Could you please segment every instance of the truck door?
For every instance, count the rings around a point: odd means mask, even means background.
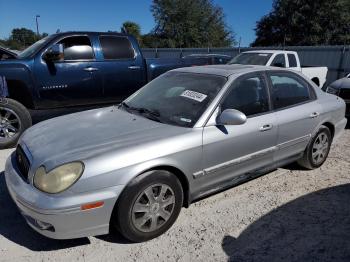
[[[102,96],[102,86],[98,84],[96,74],[98,69],[94,53],[90,39],[87,35],[79,35],[66,37],[55,42],[64,46],[64,57],[58,61],[47,61],[43,60],[42,56],[36,58],[34,74],[38,85],[39,94],[42,101],[41,107],[53,107],[69,105],[84,105],[98,103]]]
[[[103,89],[104,99],[113,102],[119,102],[121,101],[133,93],[145,84],[146,75],[142,56],[136,52],[128,37],[115,35],[100,35],[99,38],[102,54],[102,59],[99,63],[99,73],[103,83]]]

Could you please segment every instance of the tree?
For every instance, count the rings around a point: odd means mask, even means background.
[[[182,47],[201,47],[205,46],[212,47],[226,47],[234,44],[234,36],[232,32],[225,23],[225,17],[222,8],[213,4],[212,0],[153,0],[151,7],[151,11],[155,19],[156,25],[152,33],[151,34],[157,37],[158,42],[157,47]]]
[[[130,21],[125,21],[127,22],[124,22],[121,28],[121,32],[129,34],[134,36],[138,41],[141,45],[142,40],[141,35],[141,29],[140,25],[134,22]]]
[[[256,29],[256,39],[252,45],[254,46],[309,45],[329,45],[350,43],[350,0],[320,0],[316,1],[312,0],[274,0],[272,11],[267,15],[263,17],[257,22]]]
[[[14,28],[11,32],[11,34],[9,38],[5,40],[1,40],[1,43],[11,49],[17,50],[21,50],[31,45],[42,38],[43,38],[49,35],[45,33],[44,33],[38,36],[38,35],[31,30],[26,28]]]

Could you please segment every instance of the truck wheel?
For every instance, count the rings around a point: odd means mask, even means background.
[[[134,242],[140,242],[149,240],[162,234],[168,230],[173,224],[179,215],[183,202],[183,192],[181,184],[177,177],[173,174],[167,171],[161,170],[153,170],[145,173],[135,178],[124,190],[120,196],[117,204],[113,213],[111,224],[126,238]]]
[[[0,149],[8,148],[15,146],[21,134],[28,128],[32,125],[31,117],[29,112],[23,105],[16,101],[12,99],[6,98],[0,98]]]

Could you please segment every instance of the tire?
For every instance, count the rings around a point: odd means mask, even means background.
[[[26,107],[21,104],[13,99],[5,98],[0,98],[0,149],[8,148],[15,146],[19,138],[24,131],[32,125],[32,120],[29,112]]]
[[[167,231],[173,224],[176,220],[181,210],[183,202],[183,192],[181,184],[178,178],[173,174],[167,171],[161,170],[154,170],[143,174],[135,178],[124,190],[119,198],[114,210],[112,217],[111,225],[115,228],[127,239],[133,242],[141,242],[149,240],[159,236]],[[159,197],[161,193],[163,195],[162,199]]]
[[[311,170],[320,167],[325,161],[326,160],[329,153],[332,141],[332,136],[330,131],[327,127],[322,125],[314,137],[312,138],[307,147],[302,158],[298,160],[298,164],[303,167]],[[319,157],[317,158],[316,159],[317,153],[319,153]]]

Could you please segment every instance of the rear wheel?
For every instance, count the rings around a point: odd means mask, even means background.
[[[20,136],[26,129],[32,125],[31,117],[27,109],[23,105],[16,101],[12,99],[6,98],[1,98],[0,103],[0,149],[2,149],[10,147],[15,146]]]
[[[164,233],[172,226],[179,214],[182,207],[183,199],[183,193],[180,181],[175,175],[167,171],[158,170],[148,172],[137,177],[128,185],[121,195],[115,208],[111,223],[115,226],[124,237],[134,242],[140,242],[149,240],[158,236]]]
[[[332,138],[330,130],[325,126],[321,126],[319,130],[316,134],[311,140],[306,149],[303,156],[298,162],[298,164],[308,169],[314,169],[319,167],[324,163],[327,158],[328,154],[329,153],[332,141]]]

